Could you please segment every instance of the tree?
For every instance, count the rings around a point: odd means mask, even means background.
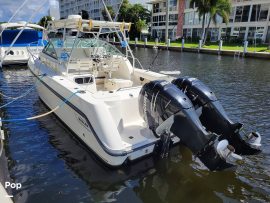
[[[211,8],[214,4],[215,5],[218,0],[191,0],[190,5],[193,6],[195,4],[197,8],[197,10],[199,17],[199,19],[200,21],[202,17],[202,32],[201,39],[203,40],[205,36],[205,26],[206,16],[209,12],[210,14]]]
[[[119,12],[119,14],[118,21],[131,22],[133,26],[132,26],[130,31],[129,33],[132,38],[133,38],[137,37],[140,33],[140,29],[143,23],[143,21],[142,23],[143,19],[145,22],[143,26],[146,27],[148,23],[149,23],[151,18],[151,14],[150,11],[145,8],[140,4],[136,4],[132,5],[127,1],[129,0],[124,0]],[[142,18],[142,21],[139,21],[141,20]]]
[[[89,16],[88,11],[84,10],[80,10],[82,11],[78,14],[81,15],[82,19],[88,20],[89,18]]]
[[[206,29],[206,33],[204,39],[203,44],[205,44],[207,38],[209,27],[212,20],[216,26],[217,23],[217,19],[219,15],[225,23],[228,24],[229,20],[229,17],[231,12],[231,8],[232,8],[230,0],[218,0],[218,1],[214,3],[216,3],[216,5],[211,5],[210,11],[210,15],[208,25]]]
[[[52,20],[52,17],[50,16],[43,16],[38,23],[38,25],[42,26],[42,27],[46,28],[48,24],[49,23],[47,22]]]
[[[115,11],[114,11],[112,6],[107,6],[107,9],[111,16],[113,20],[114,20],[116,13],[115,15]],[[107,14],[105,9],[102,10],[102,15],[105,21],[109,21],[109,18]]]
[[[139,31],[140,35],[140,41],[141,39],[141,33],[144,28],[147,28],[147,25],[146,20],[142,20],[140,19],[135,23],[135,27],[138,33]]]
[[[122,4],[119,11],[118,17],[118,21],[127,21],[124,19],[127,19],[129,14],[128,13],[130,9],[132,6],[129,2],[128,0],[123,0]]]

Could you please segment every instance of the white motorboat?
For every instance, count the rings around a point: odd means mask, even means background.
[[[15,23],[4,23],[0,25],[0,32],[2,33],[0,37],[0,60],[3,66],[4,65],[27,64],[29,57],[28,49],[30,49],[32,54],[37,55],[44,47],[43,35],[44,27],[35,24],[27,23],[22,21]]]
[[[228,144],[238,145],[241,140],[241,145],[249,152],[255,153],[260,150],[253,148],[251,142],[244,142],[237,133],[236,138],[220,144],[218,138],[222,136],[226,139],[228,135],[221,132],[217,135],[213,127],[212,132],[206,130],[208,123],[202,124],[197,114],[202,107],[199,102],[195,107],[189,97],[189,87],[182,88],[180,80],[166,75],[135,67],[136,60],[126,41],[125,33],[130,29],[130,23],[83,20],[79,17],[74,16],[66,19],[49,22],[48,31],[54,33],[61,30],[61,35],[54,34],[55,38],[50,38],[48,43],[38,57],[34,57],[28,62],[30,70],[41,81],[37,87],[38,93],[41,99],[50,109],[54,109],[60,103],[64,101],[67,105],[63,105],[54,112],[74,133],[83,143],[87,146],[102,160],[110,166],[119,166],[127,162],[132,161],[150,154],[159,149],[166,154],[172,144],[176,144],[180,141],[191,149],[210,170],[220,170],[234,165],[229,158],[236,152],[244,154],[237,146],[232,147]],[[125,55],[111,44],[100,39],[104,33],[118,35],[122,45],[126,50]],[[198,93],[197,98],[207,99],[210,94],[199,95],[207,90],[202,84],[202,92],[196,91],[192,93]],[[234,125],[228,118],[225,124],[219,128],[225,131],[231,127],[225,127],[228,123]],[[67,34],[70,30],[78,30],[75,37]],[[184,78],[181,79],[192,82],[197,80]],[[216,101],[212,99],[209,105]]]

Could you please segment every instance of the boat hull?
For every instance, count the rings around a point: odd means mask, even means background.
[[[89,148],[99,157],[102,161],[111,166],[119,166],[126,162],[127,160],[132,161],[140,158],[150,154],[154,151],[155,146],[156,142],[148,143],[148,144],[132,150],[128,151],[118,151],[110,150],[104,146],[95,134],[90,127],[89,129],[85,127],[86,123],[90,126],[92,126],[88,118],[87,112],[82,112],[78,107],[80,102],[78,98],[73,100],[71,100],[56,111],[54,112],[59,119]],[[50,109],[54,109],[58,104],[64,101],[67,96],[71,94],[71,92],[67,93],[66,91],[67,95],[61,95],[55,90],[51,87],[52,81],[49,82],[50,78],[46,77],[46,79],[42,80],[37,86],[37,90],[40,98]],[[31,68],[30,68],[32,72],[36,75]]]
[[[7,51],[8,51],[9,47],[1,47],[0,50],[0,60],[5,59],[2,61],[2,65],[27,65],[28,61],[30,56],[28,52],[27,47],[12,47],[10,50],[10,54],[6,55],[4,59],[4,56]],[[29,47],[29,48],[31,52],[34,56],[37,56],[39,52],[44,48],[42,47]]]

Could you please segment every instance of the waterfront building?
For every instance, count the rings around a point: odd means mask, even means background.
[[[210,25],[209,36],[211,41],[216,41],[220,39],[229,40],[229,39],[248,40],[252,40],[256,39],[257,41],[268,42],[270,39],[270,0],[232,0],[232,10],[228,24],[224,23],[221,17],[217,19],[218,24],[211,23]],[[190,5],[190,0],[169,0],[169,37],[174,40],[179,37],[185,37],[195,41],[201,36],[202,28],[202,23],[198,15],[196,5]],[[153,0],[149,3],[153,5],[152,16],[152,37],[164,38],[165,32],[166,0]],[[207,27],[209,15],[205,23]]]
[[[59,0],[60,6],[60,17],[63,18],[67,18],[69,14],[70,15],[73,14],[77,14],[81,12],[82,10],[86,10],[89,14],[89,17],[92,19],[97,20],[101,20],[103,19],[102,12],[104,8],[103,4],[101,0]],[[115,13],[117,13],[120,5],[121,4],[121,0],[104,0],[107,6],[112,6],[113,10],[114,8]]]
[[[152,10],[152,5],[148,3],[150,1],[148,0],[130,0],[128,1],[132,4],[141,4],[142,6],[150,11]]]
[[[152,5],[152,10],[151,29],[151,33],[152,37],[156,38],[160,38],[164,39],[165,35],[166,19],[166,0],[153,0],[148,3]],[[180,25],[180,23],[178,27],[178,18],[179,5],[181,5],[181,0],[169,0],[169,24],[168,28],[169,32],[169,38],[173,40],[177,38],[176,34],[177,30]]]

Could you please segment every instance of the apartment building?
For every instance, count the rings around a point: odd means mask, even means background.
[[[151,33],[152,37],[157,38],[163,38],[165,37],[166,17],[166,0],[153,0],[148,3],[152,5],[152,12],[151,29]],[[178,21],[178,8],[181,0],[169,0],[169,24],[168,28],[169,32],[169,38],[174,40],[176,37]]]
[[[224,23],[220,16],[217,20],[218,24],[211,23],[210,26],[209,36],[211,41],[216,41],[220,39],[229,39],[236,38],[242,40],[246,40],[259,39],[264,42],[268,42],[270,39],[270,0],[232,0],[232,10],[228,24]],[[169,33],[171,39],[175,39],[184,36],[185,38],[196,39],[201,36],[202,28],[202,23],[196,11],[196,5],[190,5],[190,0],[169,0],[169,17],[170,15],[169,24]],[[166,0],[154,0],[150,2],[153,6],[152,15],[152,36],[157,37],[164,38],[165,34],[165,20]],[[208,23],[209,16],[207,16],[205,24],[207,25]]]
[[[103,20],[102,11],[104,8],[103,4],[101,0],[59,0],[60,8],[60,17],[63,18],[67,18],[69,14],[70,15],[73,14],[77,14],[82,11],[80,10],[84,10],[88,11],[89,15],[90,18],[96,20]],[[119,7],[121,3],[121,0],[104,0],[105,4],[108,6],[112,6],[116,14],[118,11]]]

